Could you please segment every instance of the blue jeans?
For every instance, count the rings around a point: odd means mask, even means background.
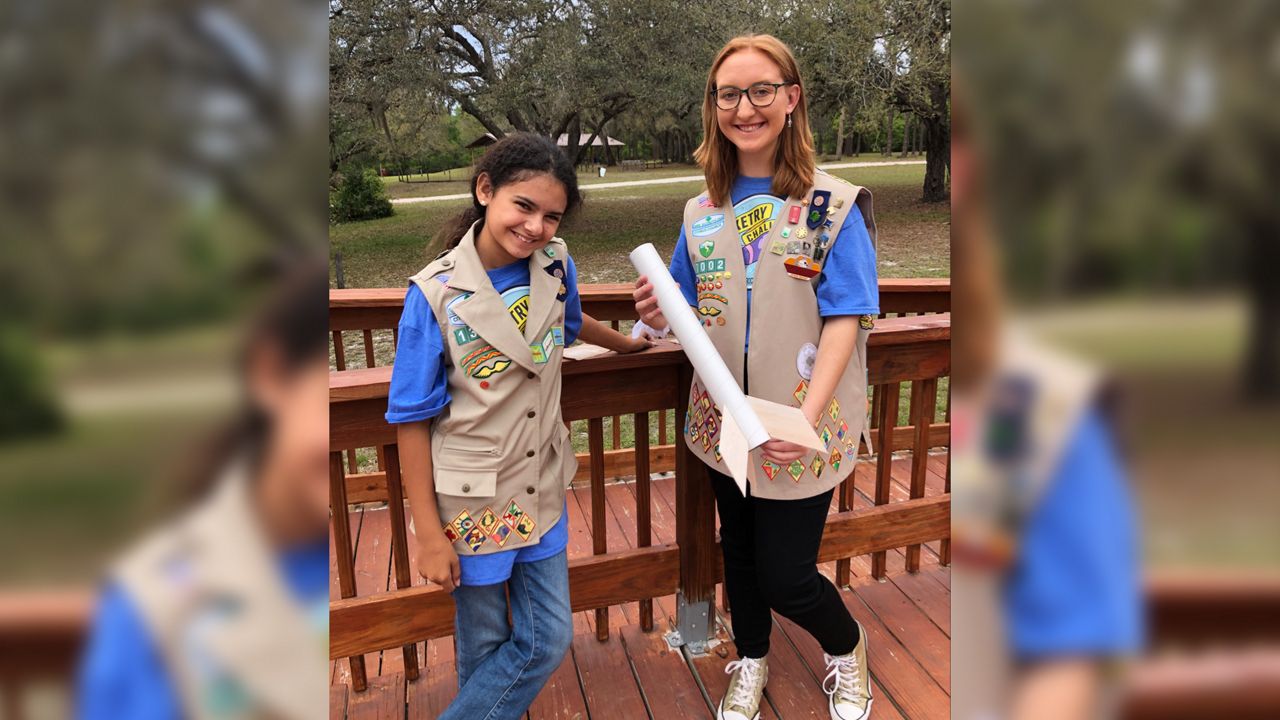
[[[452,593],[456,606],[455,629],[457,670],[459,690],[440,720],[496,720],[522,717],[553,672],[558,668],[569,648],[573,637],[572,613],[570,607],[566,552],[562,551],[552,557],[528,563],[515,563],[508,582],[484,586],[460,586]],[[507,587],[510,591],[511,626],[507,619]]]

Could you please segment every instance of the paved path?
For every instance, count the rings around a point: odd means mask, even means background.
[[[670,184],[690,182],[702,182],[705,176],[698,174],[665,178],[582,184],[579,189],[584,190]],[[898,165],[925,165],[925,160],[912,160],[910,161],[869,161],[836,163],[820,165],[821,169],[827,170],[860,167],[874,167]],[[470,193],[463,193],[429,197],[412,197],[391,199],[392,204],[402,204],[465,199],[470,197]]]

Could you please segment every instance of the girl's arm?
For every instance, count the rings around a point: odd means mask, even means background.
[[[582,319],[582,325],[577,338],[589,344],[598,345],[622,354],[646,349],[653,346],[653,342],[640,338],[632,338],[617,331],[583,312]]]
[[[802,411],[811,424],[815,424],[830,402],[839,381],[853,354],[859,329],[858,316],[852,315],[826,317],[820,337],[815,361],[806,397],[801,406]],[[785,465],[811,452],[803,446],[780,440],[770,440],[762,446],[764,455],[775,462]]]
[[[446,592],[451,592],[460,582],[460,565],[455,551],[442,529],[443,523],[438,513],[431,461],[430,419],[423,421],[397,424],[397,436],[404,489],[408,499],[414,524],[418,572],[429,581],[440,584]]]

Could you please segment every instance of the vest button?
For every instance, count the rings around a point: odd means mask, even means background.
[[[471,490],[471,486],[468,484],[464,484],[461,489],[465,493],[469,493]]]
[[[533,494],[536,492],[536,488],[533,486],[528,486],[526,489],[527,494]]]
[[[530,371],[528,372],[527,373],[527,378],[532,379],[535,377],[535,373],[531,371]]]
[[[531,410],[527,413],[527,417],[529,418],[533,418],[536,416],[536,412]]]
[[[535,454],[536,454],[534,450],[531,450],[527,451],[526,455],[531,458],[535,456]]]

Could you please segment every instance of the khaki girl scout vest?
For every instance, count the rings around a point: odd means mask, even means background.
[[[453,250],[443,255],[411,278],[428,300],[443,336],[451,404],[432,423],[432,465],[438,506],[445,533],[459,554],[479,555],[533,545],[558,521],[564,507],[565,491],[578,466],[561,414],[560,399],[568,253],[563,239],[555,238],[530,257],[530,294],[519,300],[508,290],[508,302],[495,291],[476,252],[473,227]]]
[[[952,605],[956,617],[966,618],[954,628],[953,647],[963,649],[965,661],[954,665],[952,716],[958,720],[997,720],[1008,716],[1015,671],[1005,632],[1003,586],[1009,570],[1017,560],[1017,547],[1024,519],[1034,510],[1060,463],[1068,441],[1100,389],[1100,376],[1092,368],[1043,349],[1011,332],[1002,337],[1000,364],[971,417],[972,428],[952,426],[957,443],[953,450],[953,546]],[[994,453],[985,438],[993,434],[1018,447]],[[1104,705],[1112,700],[1104,696],[1100,701]]]
[[[271,717],[304,720],[326,716],[327,700],[328,597],[311,609],[298,604],[278,574],[274,553],[255,518],[248,475],[241,463],[226,472],[210,499],[181,521],[147,540],[123,560],[114,573],[156,643],[182,705],[183,716],[200,720]]]
[[[818,170],[813,188],[801,198],[788,198],[762,242],[752,290],[751,341],[746,361],[750,395],[799,408],[807,390],[822,326],[814,288],[823,262],[837,241],[837,234],[854,203],[859,207],[874,245],[876,237],[871,193]],[[704,193],[685,204],[684,229],[688,250],[697,280],[698,313],[706,331],[740,386],[743,380],[746,329],[746,276],[740,231],[767,221],[767,217],[736,217],[732,208],[713,206]],[[815,430],[827,447],[782,467],[764,459],[759,450],[753,451],[747,472],[752,496],[773,499],[809,498],[832,488],[852,472],[857,457],[858,443],[867,426],[866,341],[873,321],[865,316],[860,324],[856,350]],[[696,373],[690,390],[684,435],[687,446],[711,468],[729,475],[719,451],[720,412]]]

